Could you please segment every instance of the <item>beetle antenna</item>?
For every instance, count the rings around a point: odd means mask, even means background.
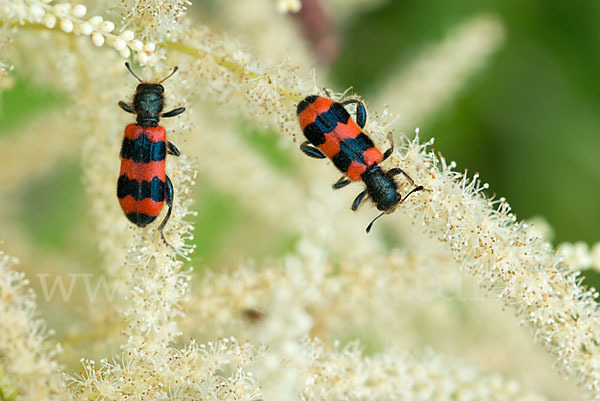
[[[172,69],[174,70],[167,76],[160,81],[159,84],[163,82],[169,78],[178,70],[178,66],[176,66]]]
[[[126,67],[133,76],[140,82],[142,82],[142,81],[132,70],[129,63],[127,62],[125,62],[125,65]]]
[[[380,214],[372,220],[369,224],[366,229],[366,232],[369,233],[375,221],[381,217],[386,213],[384,212],[383,212]]]
[[[399,203],[403,203],[408,197],[410,195],[415,192],[422,191],[422,190],[429,191],[431,190],[425,189],[422,185],[418,185],[420,186],[417,186],[406,195]]]

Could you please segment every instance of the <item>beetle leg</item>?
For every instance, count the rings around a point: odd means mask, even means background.
[[[363,102],[357,99],[350,99],[340,103],[344,106],[350,104],[356,104],[355,122],[356,122],[358,126],[362,129],[366,125],[367,117],[367,113],[366,108]]]
[[[171,155],[178,156],[180,155],[180,152],[174,144],[169,141],[167,143],[167,153]]]
[[[185,110],[185,108],[184,107],[180,107],[175,109],[174,109],[165,113],[162,113],[161,116],[167,118],[176,116],[184,112]]]
[[[366,195],[367,195],[367,191],[365,190],[360,193],[357,196],[353,202],[351,208],[354,211],[356,211],[363,201]]]
[[[389,133],[388,138],[390,142],[391,147],[384,153],[382,160],[382,162],[386,160],[386,159],[390,157],[394,150],[394,142],[392,133]]]
[[[388,171],[386,175],[391,178],[392,177],[399,174],[403,174],[409,182],[409,183],[415,187],[415,188],[408,193],[400,202],[401,203],[405,201],[408,196],[414,192],[425,190],[424,191],[432,192],[432,190],[425,188],[421,185],[417,186],[412,178],[404,171],[400,168],[393,168]]]
[[[310,157],[317,158],[321,159],[326,157],[319,149],[315,147],[310,145],[311,144],[307,141],[303,143],[300,146],[301,151],[303,152]]]
[[[168,247],[175,248],[168,243],[164,235],[163,230],[167,223],[171,215],[173,205],[174,191],[172,183],[168,176],[166,176],[165,189],[166,195],[165,200],[167,204],[168,208],[167,213],[165,217],[158,227],[158,231],[160,232],[162,239]]]
[[[351,180],[346,177],[347,176],[342,176],[337,182],[332,185],[333,190],[334,189],[338,189],[342,188],[351,183]]]
[[[415,184],[414,180],[403,170],[400,168],[391,168],[387,173],[388,176],[390,177],[394,177],[394,176],[399,174],[403,174],[409,182],[410,184],[414,186]]]
[[[129,113],[135,114],[135,111],[129,105],[122,101],[119,101],[118,104],[123,110]]]
[[[392,144],[392,147],[385,151],[382,158],[382,162],[386,160],[386,159],[390,157],[393,152],[394,148]]]

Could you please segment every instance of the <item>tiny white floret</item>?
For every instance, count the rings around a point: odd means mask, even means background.
[[[73,30],[73,23],[71,20],[64,18],[60,20],[60,26],[61,30],[67,33],[71,33]]]
[[[144,45],[143,44],[141,41],[136,39],[137,40],[132,40],[130,44],[130,48],[135,51],[139,51],[138,52],[142,50]]]
[[[121,38],[127,42],[128,42],[134,39],[134,34],[133,32],[129,30],[124,30],[120,35]]]
[[[103,23],[103,18],[100,16],[94,16],[89,19],[89,23],[93,24],[92,25],[98,26]]]
[[[138,52],[136,56],[136,58],[140,65],[145,65],[148,61],[148,56],[143,52]]]
[[[92,25],[86,22],[85,22],[79,25],[79,27],[80,33],[83,35],[89,35],[93,32],[93,28]]]
[[[104,43],[105,39],[103,35],[98,32],[94,32],[91,36],[92,41],[96,46],[101,47]]]
[[[151,42],[147,42],[143,47],[143,50],[146,52],[153,52],[155,49],[155,44]]]
[[[34,21],[38,22],[41,21],[46,12],[45,11],[42,7],[36,4],[35,4],[30,7],[30,13],[32,16]]]
[[[71,4],[69,3],[60,3],[62,4],[58,4],[53,7],[54,13],[59,17],[66,17],[69,12],[71,8]]]
[[[120,56],[124,58],[128,58],[131,54],[130,48],[126,47],[125,48],[119,51]]]
[[[115,27],[114,23],[110,21],[105,21],[100,25],[100,29],[104,32],[105,32],[109,33],[113,31]]]
[[[113,46],[116,50],[120,52],[121,51],[127,47],[126,44],[126,43],[123,39],[119,38],[115,38],[113,42]]]
[[[72,11],[72,15],[78,18],[80,18],[84,17],[87,11],[87,9],[85,5],[81,4],[78,4],[74,6]]]
[[[56,24],[57,19],[55,15],[51,14],[46,14],[43,19],[43,24],[48,28],[53,29]]]

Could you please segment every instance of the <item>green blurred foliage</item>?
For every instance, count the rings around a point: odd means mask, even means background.
[[[240,131],[245,142],[249,144],[252,149],[270,163],[271,166],[282,172],[293,172],[295,167],[294,158],[290,154],[289,149],[285,149],[278,145],[281,139],[281,135],[271,130],[266,129],[260,130],[253,125],[246,122],[240,125]]]
[[[193,243],[196,247],[191,263],[199,268],[195,271],[200,272],[206,268],[212,268],[219,265],[235,263],[248,258],[276,257],[293,251],[299,239],[297,233],[282,232],[280,227],[269,225],[262,221],[259,215],[246,207],[235,194],[226,193],[218,189],[207,180],[200,178],[194,190],[196,203],[192,209],[199,214],[194,219],[195,223],[194,238]]]
[[[85,193],[81,179],[82,169],[78,159],[66,159],[60,161],[43,175],[22,183],[19,193],[14,195],[18,198],[18,216],[15,216],[24,227],[32,242],[40,245],[46,250],[60,251],[69,248],[84,246],[88,252],[93,247],[81,238],[81,223],[86,220]],[[0,92],[0,136],[19,136],[19,127],[41,116],[65,105],[67,101],[64,95],[48,87],[42,87],[16,75],[14,84],[10,89]],[[35,149],[31,149],[31,154],[22,157],[35,157]]]
[[[194,209],[198,214],[195,220],[196,224],[196,228],[194,232],[194,243],[196,247],[193,257],[193,261],[199,262],[214,259],[219,253],[223,249],[227,246],[227,235],[233,230],[242,226],[249,219],[249,215],[238,203],[236,199],[233,195],[224,193],[217,190],[204,181],[195,186],[196,202]]]
[[[20,79],[16,77],[14,86],[8,90],[0,91],[0,136],[18,134],[18,129],[19,124],[23,123],[40,114],[49,112],[54,108],[62,107],[66,102],[65,98],[60,93],[48,88],[43,88],[24,79]]]
[[[536,215],[544,216],[556,230],[556,242],[582,240],[595,243],[600,237],[600,209],[596,201],[600,196],[600,159],[597,155],[600,148],[600,82],[597,78],[600,64],[600,2],[590,0],[569,2],[444,0],[435,2],[411,0],[407,1],[391,1],[382,8],[355,19],[342,33],[346,46],[331,73],[331,78],[340,89],[351,86],[368,99],[370,93],[400,66],[407,66],[424,45],[442,40],[458,24],[475,15],[486,12],[497,14],[506,26],[505,44],[491,59],[485,68],[474,76],[454,101],[428,120],[419,122],[422,136],[426,139],[432,136],[436,138],[435,148],[448,159],[457,161],[459,168],[478,172],[494,191],[508,199],[519,218],[527,218]]]
[[[385,345],[377,335],[376,333],[364,328],[356,328],[340,335],[339,342],[340,349],[350,346],[357,343],[359,344],[361,353],[366,356],[373,356],[381,352],[385,349]]]
[[[592,287],[596,289],[596,290],[600,290],[600,272],[596,270],[592,269],[583,269],[585,270],[581,270],[581,275],[583,279],[582,284],[583,286]]]
[[[32,242],[50,249],[60,250],[70,245],[71,241],[75,239],[73,232],[81,218],[86,216],[85,190],[81,181],[82,168],[77,160],[64,160],[44,175],[24,183],[19,196],[19,220],[25,227],[26,231],[31,237]]]

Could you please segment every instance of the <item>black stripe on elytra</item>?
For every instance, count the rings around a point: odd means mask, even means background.
[[[348,171],[348,169],[352,161],[352,160],[343,150],[335,154],[332,158],[332,160],[334,164],[338,169],[344,173]]]
[[[348,169],[352,161],[355,161],[366,165],[363,154],[364,151],[373,147],[374,145],[370,138],[365,134],[361,132],[356,138],[340,141],[340,151],[331,158],[335,166],[345,173]]]
[[[314,103],[315,100],[319,98],[320,97],[316,95],[312,95],[307,97],[298,104],[297,111],[297,115],[301,114],[310,104]]]
[[[325,143],[325,139],[324,134],[332,132],[336,127],[338,123],[347,124],[350,117],[349,113],[345,109],[340,103],[333,103],[326,112],[318,115],[314,122],[306,126],[304,130],[304,133],[307,139],[315,146]]]
[[[373,147],[374,145],[370,138],[365,134],[361,132],[356,138],[350,139],[345,139],[344,141],[340,141],[340,151],[331,158],[336,167],[345,173],[348,169],[352,161],[355,161],[366,165],[363,155],[364,151]]]
[[[142,163],[147,163],[151,161],[161,161],[165,159],[166,151],[165,141],[154,142],[150,141],[146,136],[142,134],[137,139],[133,140],[124,137],[121,150],[121,157],[123,158],[132,160],[137,163],[144,162]]]
[[[148,214],[133,212],[135,213],[130,213],[126,214],[126,217],[133,223],[140,227],[144,227],[156,219],[157,216],[152,216],[146,215]]]
[[[125,173],[118,178],[117,195],[119,199],[125,198],[128,195],[132,196],[135,200],[140,201],[144,199],[149,198],[156,202],[160,202],[164,201],[165,195],[165,182],[160,180],[158,177],[154,177],[150,182],[146,181],[140,182],[136,180],[130,180]]]
[[[370,138],[365,134],[362,131],[356,138],[346,139],[345,138],[344,143],[349,147],[353,154],[354,157],[354,153],[359,160],[363,159],[362,153],[366,150],[374,147],[374,144]]]

